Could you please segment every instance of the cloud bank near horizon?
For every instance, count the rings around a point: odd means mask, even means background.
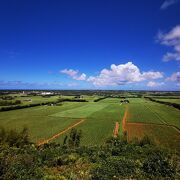
[[[79,73],[79,70],[67,69],[61,70],[60,72],[67,75],[73,79],[76,80],[82,80],[92,84],[93,86],[98,87],[104,87],[113,86],[111,87],[118,86],[127,85],[129,84],[138,83],[146,81],[150,81],[154,80],[161,79],[164,77],[164,73],[163,72],[155,71],[149,70],[151,71],[145,71],[141,72],[141,70],[135,65],[131,62],[127,62],[127,63],[118,65],[112,64],[109,69],[105,69],[107,68],[101,70],[98,75],[94,76],[92,76],[86,77],[88,76],[84,73]],[[148,84],[147,86],[149,87],[153,87]],[[158,84],[155,81],[156,85]],[[152,84],[152,83],[153,82],[149,83]]]

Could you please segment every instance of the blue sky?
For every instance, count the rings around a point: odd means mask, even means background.
[[[0,59],[1,63],[0,70],[0,89],[117,89],[172,90],[180,90],[180,9],[180,4],[179,0],[106,0],[67,0],[61,1],[55,0],[51,1],[43,0],[7,0],[0,2]]]

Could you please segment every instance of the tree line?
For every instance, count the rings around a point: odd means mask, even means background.
[[[157,102],[158,103],[163,104],[174,107],[175,108],[179,110],[180,110],[180,104],[168,102],[162,101],[157,100],[150,97],[144,97],[147,99],[153,102]]]

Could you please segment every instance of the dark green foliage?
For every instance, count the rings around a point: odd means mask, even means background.
[[[147,99],[153,102],[156,102],[161,104],[165,104],[166,105],[171,106],[179,110],[180,110],[180,104],[173,103],[169,102],[160,101],[152,98],[150,97],[144,97]]]
[[[36,153],[29,145],[28,149],[19,149],[14,147],[6,148],[4,150],[0,156],[0,179],[6,180],[13,179],[39,179],[43,176],[43,172],[42,168],[39,167],[38,159],[36,157]]]
[[[136,164],[136,162],[128,159],[116,157],[111,157],[109,158],[108,158],[104,161],[101,163],[91,171],[92,177],[90,178],[95,179],[105,179],[109,180],[111,179],[130,178],[135,176],[136,170],[138,167]]]
[[[165,152],[161,150],[155,150],[157,151],[152,151],[148,156],[147,158],[144,162],[143,166],[143,170],[149,178],[162,177],[171,177],[173,178],[176,172],[175,167],[175,163],[171,160],[171,156],[170,156]]]
[[[4,144],[8,144],[10,146],[22,147],[22,146],[30,144],[28,129],[25,127],[21,130],[23,131],[17,132],[18,131],[11,129],[13,130],[6,131],[2,126],[0,129],[0,143]]]
[[[9,101],[5,100],[1,100],[0,102],[0,106],[6,106],[17,105],[21,104],[21,101],[19,100],[11,101],[7,100]]]
[[[94,100],[94,102],[98,102],[109,97],[110,96],[105,96],[107,97],[102,97]]]
[[[154,141],[153,140],[148,137],[150,136],[145,135],[139,142],[140,147],[141,146],[148,145],[153,145],[154,143]]]
[[[1,99],[4,100],[12,100],[16,98],[12,96],[11,96],[2,96]]]
[[[62,145],[53,143],[44,145],[39,147],[29,143],[27,127],[20,132],[16,132],[15,130],[7,131],[1,128],[0,133],[0,179],[68,179],[101,179],[105,180],[118,179],[174,179],[176,174],[176,160],[173,154],[167,150],[158,147],[151,143],[150,139],[146,137],[141,141],[137,140],[131,143],[128,143],[126,137],[109,138],[103,146],[85,147],[80,146],[80,141],[82,134],[82,132],[75,129],[72,129],[69,135],[65,137],[64,144]]]
[[[82,136],[82,131],[81,130],[77,131],[79,130],[73,128],[70,132],[69,137],[65,137],[64,141],[64,145],[65,145],[67,140],[67,144],[69,148],[72,148],[79,147],[80,143],[80,140]]]

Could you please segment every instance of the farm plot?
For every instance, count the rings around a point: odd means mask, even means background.
[[[28,127],[30,133],[30,137],[33,142],[42,142],[48,140],[53,140],[57,142],[63,142],[64,136],[68,134],[70,130],[69,128],[76,124],[82,120],[83,120],[83,123],[78,124],[77,128],[82,130],[83,134],[82,140],[82,144],[87,145],[98,145],[103,143],[108,137],[113,135],[113,131],[115,124],[115,122],[119,122],[121,128],[121,120],[123,116],[124,112],[124,106],[118,103],[114,103],[86,102],[64,102],[62,106],[40,106],[31,108],[15,110],[6,112],[0,112],[0,125],[8,129],[15,128],[20,131],[24,126]],[[121,132],[122,127],[119,131]],[[56,138],[50,138],[55,137]]]
[[[179,118],[180,120],[180,115],[179,111],[172,107],[167,106],[162,104],[160,104],[143,99],[139,100],[138,98],[136,99],[130,99],[130,103],[128,106],[129,108],[127,121],[130,122],[152,123],[159,124],[166,124],[175,126],[178,128],[180,128],[180,123]]]
[[[99,102],[94,104],[104,104],[105,107],[100,109],[97,111],[96,111],[86,118],[84,122],[75,128],[83,130],[82,131],[82,145],[99,145],[103,143],[104,143],[107,138],[112,136],[113,134],[114,127],[116,122],[119,122],[120,126],[119,133],[120,135],[122,132],[122,123],[121,121],[124,114],[125,107],[118,104],[112,104],[102,103]],[[63,140],[66,134],[63,135],[55,140],[57,142],[63,142]]]
[[[97,111],[98,111],[106,107],[107,105],[108,104],[92,103],[86,103],[86,105],[79,107],[75,108],[68,110],[70,109],[57,113],[56,113],[50,116],[56,117],[77,118],[86,118]]]
[[[18,130],[21,130],[24,126],[28,127],[28,128],[30,132],[30,136],[31,140],[36,142],[42,139],[50,137],[55,134],[62,130],[63,130],[77,121],[77,119],[71,118],[65,118],[49,116],[58,112],[58,113],[65,110],[70,109],[76,108],[85,105],[82,103],[65,103],[61,106],[56,106],[52,107],[46,106],[42,106],[30,108],[15,110],[3,112],[0,112],[0,125],[8,129],[14,128]]]
[[[179,111],[172,107],[167,106],[142,99],[141,100],[137,99],[130,99],[130,103],[128,106],[128,113],[126,121],[126,129],[125,129],[128,133],[128,140],[132,140],[134,138],[141,138],[145,135],[147,135],[153,139],[154,139],[156,143],[170,147],[180,150],[179,141],[180,143],[180,131],[179,129],[180,125],[179,123],[180,115]]]
[[[136,123],[130,123],[126,126],[128,133],[128,140],[130,141],[136,138],[140,139],[146,135],[148,135],[156,144],[161,145],[168,147],[172,149],[176,149],[179,153],[180,151],[180,134],[178,130],[172,127],[168,126],[154,124]]]
[[[143,101],[139,101],[137,98],[137,102],[135,99],[133,103],[130,99],[130,104],[128,106],[128,112],[127,121],[130,122],[134,122],[151,123],[160,123],[158,124],[164,123],[162,119],[154,113],[151,109],[147,107],[147,103],[149,102]]]

